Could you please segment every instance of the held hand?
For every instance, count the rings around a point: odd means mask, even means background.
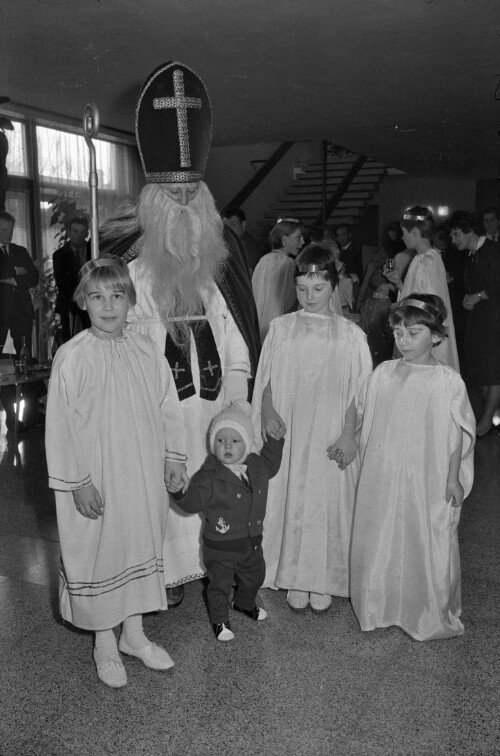
[[[446,495],[447,501],[451,501],[451,506],[455,508],[459,507],[462,505],[464,498],[464,490],[461,484],[458,479],[448,478],[446,490]]]
[[[222,384],[222,407],[223,409],[231,405],[233,402],[241,400],[246,401],[248,394],[248,380],[246,372],[237,370],[230,371],[224,376]]]
[[[348,465],[352,463],[356,456],[357,452],[357,446],[354,436],[351,434],[346,435],[342,434],[338,440],[327,448],[327,455],[330,460],[337,462],[339,469],[344,470]]]
[[[92,483],[89,485],[73,491],[73,498],[76,508],[81,515],[90,519],[97,519],[103,515],[104,504],[98,491]]]
[[[176,493],[180,491],[184,494],[187,489],[189,482],[189,478],[187,474],[187,470],[185,464],[169,460],[165,460],[164,479],[166,488],[169,493]]]
[[[279,440],[284,437],[286,430],[286,426],[281,418],[272,405],[268,403],[266,404],[263,403],[261,413],[261,431],[262,439],[266,442],[268,435],[275,440]]]

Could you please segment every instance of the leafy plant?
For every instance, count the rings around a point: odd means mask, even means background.
[[[50,359],[61,342],[61,324],[60,315],[55,311],[57,292],[51,257],[46,255],[38,264],[39,272],[39,282],[34,295],[34,304],[39,314],[39,339],[41,359],[45,358]],[[49,200],[52,211],[49,227],[54,228],[55,249],[61,247],[65,243],[70,220],[76,216],[87,216],[87,210],[78,207],[78,192],[71,190],[61,192]]]
[[[40,272],[39,282],[34,295],[34,304],[39,313],[40,343],[45,345],[46,357],[52,356],[53,349],[59,345],[61,340],[61,326],[60,315],[55,312],[56,299],[57,295],[57,288],[54,277],[51,258],[47,256],[38,262],[39,274]]]

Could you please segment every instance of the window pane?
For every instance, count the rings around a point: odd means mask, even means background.
[[[14,126],[14,131],[7,130],[5,134],[8,140],[9,146],[9,151],[7,156],[6,165],[9,175],[28,176],[27,160],[26,153],[26,138],[25,127],[23,123],[11,119]]]
[[[89,160],[89,151],[83,136],[37,125],[38,165],[40,179],[45,185],[67,183],[74,187],[81,186],[88,186]],[[113,189],[115,184],[112,167],[112,154],[114,145],[109,142],[95,139],[96,159],[99,186],[108,189]]]
[[[44,256],[51,255],[64,239],[64,229],[69,219],[75,215],[89,215],[91,203],[88,175],[90,159],[88,148],[83,136],[49,127],[36,126],[38,153],[40,212]],[[98,220],[101,221],[115,211],[124,200],[136,198],[142,182],[136,148],[104,140],[93,139],[96,152],[96,166],[98,177]],[[56,199],[63,200],[61,204],[63,211],[56,224],[51,226],[54,219],[50,203]]]
[[[22,192],[15,192],[8,190],[6,197],[6,211],[10,213],[16,220],[14,227],[13,237],[12,242],[27,248],[32,257],[34,257],[34,251],[30,248],[28,227],[29,229],[29,197],[28,193]]]

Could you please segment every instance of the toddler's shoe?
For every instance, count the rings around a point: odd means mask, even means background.
[[[235,636],[231,629],[229,621],[222,623],[212,623],[213,630],[217,640],[222,641],[229,641],[233,640]]]
[[[309,605],[309,594],[308,592],[293,590],[289,590],[287,593],[287,601],[288,605],[293,611],[298,612],[302,612],[306,611]]]
[[[265,609],[256,605],[250,610],[244,609],[239,607],[233,602],[231,602],[231,608],[235,611],[243,614],[253,620],[260,621],[266,619],[268,615]]]
[[[332,601],[331,595],[327,595],[316,593],[310,593],[310,605],[312,611],[318,614],[325,613],[330,608]]]
[[[93,658],[96,666],[97,674],[100,680],[109,687],[116,688],[122,687],[127,685],[127,678],[124,666],[118,654],[109,656],[102,651],[94,647],[93,652]]]
[[[129,646],[122,635],[119,642],[119,650],[125,654],[139,658],[143,662],[146,667],[160,671],[165,671],[175,666],[173,661],[165,649],[149,641],[145,646],[135,649]]]

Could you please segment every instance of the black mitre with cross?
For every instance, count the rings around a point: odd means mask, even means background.
[[[203,178],[211,141],[212,112],[209,96],[201,79],[186,65],[176,62],[168,62],[159,66],[147,77],[141,89],[136,109],[136,138],[141,160],[147,183],[182,183],[199,181]]]

